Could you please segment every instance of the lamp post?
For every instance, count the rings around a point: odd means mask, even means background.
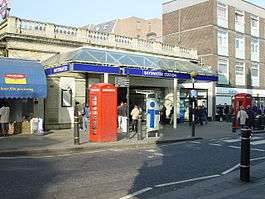
[[[194,71],[190,73],[190,75],[192,79],[192,91],[190,92],[192,103],[192,137],[195,137],[195,107],[196,109],[195,105],[196,99],[195,82],[195,79],[194,79],[196,76],[197,75],[195,71]]]

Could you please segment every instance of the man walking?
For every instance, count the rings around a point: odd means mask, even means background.
[[[240,127],[243,128],[244,128],[246,124],[246,120],[248,119],[248,115],[247,115],[246,111],[245,111],[243,106],[241,106],[240,109],[240,111],[238,111],[237,118],[239,121]]]
[[[133,110],[131,111],[132,121],[132,130],[133,132],[137,132],[137,126],[140,113],[140,111],[137,105],[135,105]]]
[[[0,121],[1,131],[3,136],[7,136],[8,135],[9,125],[9,121],[10,109],[5,103],[4,106],[0,108]]]

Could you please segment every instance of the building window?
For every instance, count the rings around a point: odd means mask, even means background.
[[[236,31],[244,33],[244,24],[245,26],[244,12],[237,10],[235,13],[235,29]]]
[[[228,6],[222,3],[218,2],[217,5],[217,22],[218,26],[224,27],[227,28],[228,26]]]
[[[251,42],[251,60],[254,61],[259,62],[259,40],[257,39],[252,39]]]
[[[228,56],[228,33],[225,31],[218,31],[218,53],[219,55],[223,55]]]
[[[220,59],[218,62],[218,84],[229,84],[229,71],[228,60],[224,59]]]
[[[236,85],[240,85],[244,86],[245,84],[245,67],[243,62],[236,62],[235,69],[235,83]]]
[[[243,36],[237,35],[236,38],[235,42],[236,54],[236,58],[244,59],[245,57],[245,40]]]
[[[257,37],[259,37],[259,18],[256,16],[251,16],[251,35]]]
[[[259,64],[255,63],[252,63],[251,68],[251,85],[255,87],[259,87],[259,75],[260,77],[259,72],[260,72],[259,69]]]

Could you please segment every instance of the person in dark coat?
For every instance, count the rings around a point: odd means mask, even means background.
[[[254,118],[255,118],[255,114],[253,110],[250,106],[247,106],[246,111],[246,112],[248,116],[248,120],[247,118],[246,125],[250,128],[254,127],[253,126]]]
[[[160,111],[160,124],[164,126],[165,124],[166,126],[166,107],[163,105],[162,109]]]

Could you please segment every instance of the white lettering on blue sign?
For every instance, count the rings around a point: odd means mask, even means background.
[[[61,67],[55,68],[53,69],[53,73],[58,73],[68,71],[68,66],[63,66]]]
[[[159,71],[143,71],[144,76],[150,76],[163,77],[163,72]]]

